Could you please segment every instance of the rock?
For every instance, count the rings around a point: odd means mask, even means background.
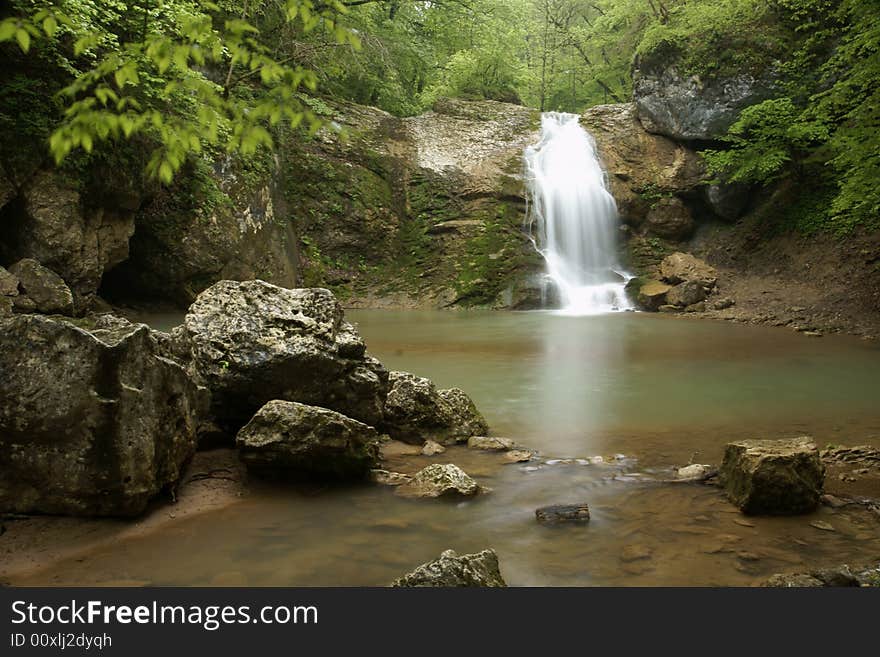
[[[689,208],[678,197],[667,197],[657,200],[647,212],[645,228],[648,232],[656,236],[676,241],[682,241],[690,236],[694,228],[694,221]]]
[[[512,450],[515,446],[514,441],[504,438],[478,436],[474,436],[468,439],[467,444],[469,448],[474,449],[490,451],[507,451]]]
[[[432,456],[441,454],[445,452],[446,448],[442,445],[432,440],[428,440],[422,447],[421,454],[427,456]]]
[[[676,469],[676,478],[681,481],[704,481],[717,475],[718,471],[714,466],[702,464],[693,464]]]
[[[689,281],[698,282],[701,286],[710,288],[715,286],[717,279],[717,271],[704,261],[688,253],[676,252],[665,257],[660,264],[660,276],[666,282],[673,285]]]
[[[19,281],[17,277],[1,266],[0,267],[0,296],[17,296],[19,293]]]
[[[702,285],[695,281],[686,281],[671,288],[667,294],[666,299],[668,304],[680,307],[688,307],[703,301],[706,297],[705,291]]]
[[[810,525],[815,528],[824,531],[834,532],[835,528],[831,524],[824,521],[818,520],[810,522]]]
[[[186,316],[179,338],[191,361],[195,377],[212,391],[212,410],[219,423],[233,433],[246,423],[263,405],[272,400],[292,401],[330,409],[371,426],[380,422],[388,384],[388,374],[378,361],[365,355],[365,345],[353,326],[344,321],[341,307],[331,292],[321,288],[285,289],[260,281],[221,281],[200,294]]]
[[[760,585],[766,587],[858,587],[864,585],[872,585],[869,577],[870,569],[858,569],[855,575],[849,567],[844,565],[836,568],[819,569],[804,573],[783,573],[772,575]]]
[[[73,313],[74,307],[72,293],[62,278],[33,259],[26,258],[14,264],[9,268],[9,272],[18,278],[20,291],[32,301],[36,311],[49,314],[57,313],[69,315]]]
[[[378,435],[373,428],[331,410],[292,402],[273,400],[264,405],[238,433],[236,440],[240,458],[250,470],[276,475],[281,474],[308,478],[355,479],[364,477],[377,463],[379,454]]]
[[[39,171],[25,186],[21,194],[22,203],[16,205],[9,231],[0,250],[7,261],[29,258],[36,260],[62,277],[76,293],[86,295],[95,293],[101,283],[103,274],[128,258],[128,241],[134,232],[134,210],[140,201],[133,204],[119,203],[118,199],[102,198],[99,207],[86,206],[75,182],[54,170]]]
[[[683,310],[687,313],[700,313],[706,311],[706,306],[705,302],[701,301],[694,304],[688,306]]]
[[[13,311],[13,299],[9,297],[0,296],[0,317],[11,315]]]
[[[679,64],[682,54],[676,47],[665,44],[646,54],[640,55],[636,61],[633,82],[633,95],[639,118],[646,130],[680,140],[711,140],[722,136],[737,119],[742,109],[772,97],[777,93],[771,72],[758,77],[746,72],[729,75],[698,76],[685,74]]]
[[[406,474],[379,469],[374,469],[369,472],[369,477],[372,482],[383,485],[398,486],[410,482],[412,478],[411,476]]]
[[[704,186],[704,197],[711,209],[720,217],[729,221],[734,221],[742,215],[749,202],[751,195],[751,186],[740,183],[717,183]]]
[[[657,281],[651,280],[641,286],[637,298],[640,307],[646,310],[658,310],[661,306],[666,305],[667,296],[668,292],[672,289],[670,285]]]
[[[559,505],[553,505],[539,508],[535,512],[536,519],[540,522],[545,523],[572,522],[586,522],[590,520],[590,512],[587,503],[579,503],[581,504]]]
[[[19,294],[18,296],[12,297],[7,297],[7,299],[11,299],[12,307],[16,313],[31,313],[36,312],[36,305],[34,301],[24,294]]]
[[[458,556],[453,550],[445,550],[438,559],[418,566],[415,570],[393,582],[392,587],[507,587],[501,574],[497,554],[490,548],[477,553]]]
[[[815,445],[810,438],[803,438],[782,440],[746,440],[728,444],[720,471],[720,479],[730,500],[745,513],[789,515],[809,512],[817,507],[823,489],[825,471]]]
[[[622,562],[627,563],[644,560],[648,560],[652,557],[654,550],[650,546],[633,544],[635,545],[627,545],[622,548],[619,557]]]
[[[689,147],[662,136],[647,132],[637,118],[635,104],[628,103],[592,107],[582,115],[581,122],[595,138],[600,156],[609,174],[609,188],[617,204],[622,221],[628,226],[642,228],[652,203],[660,196],[684,194],[691,197],[699,194],[705,176],[704,165],[699,155]]]
[[[449,495],[472,496],[480,492],[481,488],[475,481],[456,465],[452,464],[432,464],[413,475],[411,480],[397,489],[398,494],[408,497],[437,497]]]
[[[724,297],[713,302],[712,307],[716,310],[724,310],[731,307],[735,306],[735,300],[728,297]]]
[[[662,304],[657,310],[658,312],[663,313],[676,313],[681,311],[683,309],[678,306],[673,305],[669,304]]]
[[[34,315],[18,315],[1,321],[0,328],[0,487],[0,511],[87,515],[138,515],[161,490],[176,483],[196,448],[196,427],[203,396],[182,367],[161,355],[155,336],[148,327],[115,318],[87,331],[63,320]]]
[[[438,390],[430,380],[405,372],[391,372],[389,378],[390,388],[385,403],[382,427],[393,439],[419,444],[428,439],[443,441],[449,440],[462,441],[472,436],[487,433],[488,426],[468,396],[458,389]]]
[[[530,461],[532,457],[532,453],[524,450],[512,450],[504,453],[504,459],[509,463],[518,463]]]

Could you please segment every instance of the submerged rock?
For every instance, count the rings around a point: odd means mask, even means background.
[[[444,453],[447,450],[444,446],[432,440],[428,440],[422,447],[421,454],[427,456],[433,456]]]
[[[501,574],[497,555],[493,549],[487,549],[477,553],[458,556],[453,550],[445,550],[438,559],[422,564],[410,573],[392,582],[392,587],[506,587],[507,585]]]
[[[695,282],[702,286],[712,288],[717,282],[717,271],[703,260],[688,253],[677,252],[665,257],[660,264],[660,273],[663,280],[673,285],[691,281]]]
[[[87,332],[68,321],[33,315],[19,315],[0,321],[0,465],[0,510],[7,512],[32,512],[86,515],[137,515],[159,491],[178,482],[184,465],[195,452],[197,419],[202,395],[181,366],[161,356],[157,341],[148,327],[119,320]]]
[[[478,494],[482,489],[473,479],[457,466],[453,464],[432,464],[421,470],[412,476],[411,480],[398,488],[397,493],[407,497],[438,497],[450,495],[471,496]]]
[[[816,447],[811,439],[803,437],[798,439],[775,440],[747,440],[728,444],[720,471],[720,478],[729,499],[745,513],[786,515],[810,512],[818,506],[823,489],[825,470]]]
[[[241,459],[250,470],[275,475],[288,475],[296,477],[343,479],[362,478],[377,464],[379,452],[378,435],[373,428],[331,410],[298,403],[273,400],[262,407],[238,433],[236,441]]]
[[[398,486],[409,482],[413,478],[410,476],[402,473],[389,471],[381,469],[374,469],[369,472],[369,477],[372,482],[383,485]]]
[[[584,502],[579,504],[559,505],[553,505],[539,508],[535,512],[536,519],[540,522],[545,523],[572,522],[586,522],[590,520],[590,513],[588,505]]]
[[[511,451],[515,446],[514,441],[506,438],[477,436],[474,436],[468,439],[467,444],[469,448],[474,449],[490,451]]]
[[[197,379],[212,391],[212,410],[219,422],[233,432],[242,426],[266,403],[273,400],[293,401],[331,409],[371,426],[379,424],[388,387],[388,373],[378,361],[366,355],[364,343],[353,326],[344,321],[342,308],[328,289],[286,289],[257,280],[243,282],[221,281],[202,293],[190,308],[179,337]]]
[[[18,286],[22,295],[32,302],[34,310],[41,313],[71,315],[74,309],[74,300],[70,289],[61,277],[35,260],[26,258],[10,266],[9,272],[18,279]],[[20,304],[21,299],[16,299],[15,303]]]
[[[420,444],[429,439],[440,441],[454,440],[463,441],[474,435],[485,434],[489,429],[484,419],[468,396],[459,389],[438,390],[430,380],[410,373],[393,371],[389,375],[390,388],[385,402],[383,428],[394,439],[411,443]]]

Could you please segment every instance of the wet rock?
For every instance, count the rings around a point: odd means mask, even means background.
[[[810,522],[810,526],[823,531],[833,532],[837,530],[829,523],[824,521],[818,520]]]
[[[674,285],[690,281],[698,282],[701,286],[712,288],[717,282],[717,271],[701,259],[685,252],[677,252],[665,257],[660,264],[660,275],[665,282]]]
[[[872,582],[872,568],[857,568],[855,574],[848,565],[833,568],[819,569],[802,573],[781,573],[772,575],[760,585],[767,587],[847,587],[874,586],[878,585]]]
[[[445,550],[438,559],[418,566],[414,571],[396,580],[391,587],[507,587],[501,574],[497,554],[490,548],[477,553],[458,556],[453,550]]]
[[[342,308],[330,291],[318,288],[286,289],[260,281],[221,281],[200,294],[189,310],[179,337],[195,375],[212,393],[212,410],[218,422],[232,432],[238,431],[265,403],[273,400],[292,401],[330,409],[371,426],[379,424],[388,387],[388,374],[378,361],[365,354],[365,345],[353,326],[344,321]]]
[[[865,445],[865,446],[848,447],[844,446],[830,446],[821,451],[821,458],[827,463],[850,464],[865,464],[871,466],[880,467],[880,449]]]
[[[70,289],[61,277],[35,260],[27,258],[17,262],[9,268],[9,272],[18,279],[20,292],[33,302],[34,310],[41,313],[71,315],[74,309],[74,300]],[[16,304],[21,302],[16,300]]]
[[[657,310],[658,312],[671,314],[672,313],[677,313],[683,309],[675,305],[667,304],[662,304]]]
[[[509,463],[518,463],[530,461],[532,457],[532,453],[524,450],[512,450],[504,453],[504,459]]]
[[[735,300],[728,297],[724,297],[713,302],[712,307],[716,310],[724,310],[734,306],[735,304]]]
[[[141,513],[153,497],[179,480],[183,467],[195,452],[197,419],[204,398],[182,367],[162,356],[156,339],[148,327],[121,320],[87,331],[69,322],[37,315],[19,315],[0,321],[0,465],[0,511],[85,515],[135,515]]]
[[[420,444],[429,439],[440,441],[463,441],[473,435],[486,434],[488,426],[468,396],[458,389],[438,390],[430,380],[405,372],[391,372],[389,378],[390,388],[385,403],[382,427],[394,439],[406,442]]]
[[[539,522],[546,523],[573,522],[586,522],[590,520],[590,512],[587,503],[582,503],[578,504],[556,505],[541,507],[535,511],[536,518]]]
[[[645,226],[647,231],[653,235],[675,241],[680,241],[689,237],[693,231],[695,224],[689,208],[678,197],[664,197],[654,203],[647,213]]]
[[[398,486],[410,482],[412,478],[411,476],[406,474],[379,469],[374,469],[369,472],[369,477],[372,482],[383,485]]]
[[[446,448],[442,445],[432,440],[428,440],[422,447],[421,454],[427,456],[432,456],[441,454],[445,452]]]
[[[651,280],[642,285],[639,291],[637,299],[639,306],[646,310],[658,310],[662,305],[667,305],[666,301],[668,292],[672,289],[670,285],[657,281]]]
[[[676,479],[683,482],[694,481],[694,482],[705,481],[716,476],[719,470],[711,465],[701,464],[693,464],[676,469]]]
[[[478,436],[474,436],[468,439],[467,444],[469,448],[488,451],[509,451],[515,447],[514,441],[505,438]]]
[[[808,437],[783,440],[746,440],[727,445],[720,473],[721,482],[730,500],[746,514],[777,514],[782,515],[804,513],[814,510],[818,505],[824,482],[825,471],[814,443]]]
[[[654,551],[651,546],[634,544],[624,546],[621,550],[619,557],[622,562],[627,563],[638,561],[651,559]]]
[[[238,433],[236,441],[240,457],[250,470],[260,473],[322,479],[355,479],[364,477],[377,463],[379,454],[378,435],[373,428],[334,411],[298,403],[274,400],[264,405]]]
[[[672,305],[680,307],[689,307],[701,302],[706,298],[706,293],[702,285],[696,281],[686,281],[671,288],[667,294],[667,302]]]
[[[706,306],[705,302],[701,301],[694,304],[688,306],[683,310],[687,313],[701,313],[706,311]]]
[[[398,494],[408,497],[420,497],[463,496],[472,496],[481,492],[481,488],[473,479],[457,466],[453,464],[432,464],[413,475],[410,481],[398,488]]]

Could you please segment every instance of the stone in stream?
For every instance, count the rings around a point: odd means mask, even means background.
[[[656,311],[662,306],[667,305],[666,300],[668,292],[672,289],[670,285],[654,280],[649,280],[640,287],[637,298],[639,304],[644,310]]]
[[[483,435],[488,432],[488,425],[468,396],[459,389],[438,390],[431,380],[406,372],[393,371],[389,377],[390,389],[385,401],[383,422],[381,426],[393,439],[412,443],[421,444],[429,439],[437,441],[464,441],[474,435]]]
[[[446,448],[442,445],[432,440],[428,440],[422,447],[421,454],[425,456],[433,456],[441,454],[445,452]]]
[[[478,436],[473,436],[468,439],[467,444],[469,448],[473,449],[489,451],[509,451],[513,449],[515,445],[514,441],[505,438]]]
[[[531,452],[524,450],[512,450],[505,453],[504,456],[505,461],[509,463],[518,463],[530,461],[533,456]]]
[[[17,315],[0,321],[0,457],[0,512],[131,516],[143,512],[150,500],[165,488],[175,485],[196,448],[196,426],[205,397],[180,365],[162,356],[156,334],[144,325],[103,316],[89,323],[89,331],[69,321],[36,315]]]
[[[545,523],[574,522],[586,522],[590,520],[590,512],[587,503],[579,503],[581,504],[553,505],[539,508],[535,512],[536,519],[540,522]]]
[[[421,565],[392,583],[391,587],[506,587],[507,585],[502,576],[496,552],[490,548],[477,553],[458,556],[453,550],[445,550],[439,558]]]
[[[825,470],[816,447],[810,438],[803,437],[795,439],[775,440],[746,440],[728,444],[720,471],[720,479],[729,499],[746,514],[760,514],[788,515],[810,512],[818,506],[823,490]]]
[[[798,587],[875,587],[880,586],[880,566],[857,567],[853,568],[846,565],[837,567],[819,569],[807,572],[795,573],[780,573],[772,575],[760,584],[764,587],[781,587],[785,588]]]
[[[364,477],[377,464],[379,452],[378,435],[373,428],[334,411],[298,403],[273,400],[264,405],[238,433],[236,440],[240,457],[249,470],[273,475],[325,479],[355,479]]]
[[[453,464],[432,464],[413,475],[410,481],[398,487],[396,492],[400,495],[408,497],[472,496],[485,491],[473,479],[457,466]]]
[[[287,289],[256,280],[242,282],[221,281],[201,293],[189,309],[183,327],[177,335],[180,353],[188,357],[196,379],[212,391],[212,410],[219,424],[234,434],[268,401],[283,400],[327,408],[374,427],[381,421],[388,387],[388,373],[378,361],[366,355],[364,343],[354,327],[344,320],[341,306],[329,290],[319,288]]]
[[[369,477],[372,482],[383,485],[394,486],[398,486],[410,482],[412,478],[411,476],[402,473],[389,471],[381,469],[370,470]]]
[[[35,260],[26,258],[10,266],[9,272],[18,279],[18,284],[21,294],[27,297],[33,304],[34,310],[45,314],[55,313],[67,315],[72,315],[74,308],[74,302],[71,290],[60,276]],[[16,298],[15,303],[21,303],[20,299]]]

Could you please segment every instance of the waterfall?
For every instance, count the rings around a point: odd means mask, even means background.
[[[624,288],[631,276],[620,268],[617,257],[618,216],[615,202],[607,188],[604,172],[598,159],[594,140],[579,124],[577,114],[549,112],[542,115],[540,142],[527,148],[524,155],[529,187],[530,217],[536,228],[536,247],[546,261],[546,276],[559,293],[563,313],[575,315],[586,315],[632,309]]]

